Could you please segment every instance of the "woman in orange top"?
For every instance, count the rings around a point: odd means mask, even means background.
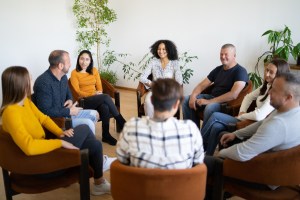
[[[84,50],[80,52],[77,60],[76,69],[72,71],[70,80],[73,87],[76,92],[79,96],[84,98],[84,109],[94,109],[98,111],[102,120],[102,141],[107,143],[111,145],[116,145],[117,140],[110,135],[109,130],[109,125],[110,115],[112,115],[120,126],[122,130],[125,122],[126,122],[122,115],[118,111],[115,105],[109,95],[103,93],[103,91],[100,76],[98,70],[94,67],[93,60],[91,52],[87,50]]]
[[[92,195],[100,195],[106,193],[110,193],[110,184],[103,177],[103,163],[102,146],[101,142],[96,139],[90,128],[86,125],[79,125],[73,129],[69,129],[64,131],[55,124],[51,119],[51,118],[43,114],[32,102],[28,97],[31,96],[32,90],[30,77],[28,71],[25,67],[13,66],[13,67],[6,68],[2,74],[2,88],[3,100],[0,111],[2,119],[3,130],[9,133],[17,146],[28,156],[38,155],[46,153],[62,147],[68,149],[88,149],[90,165],[94,171],[94,185],[92,189]],[[46,139],[43,127],[45,128],[57,136],[57,139]],[[55,176],[55,173],[47,174],[47,176]]]

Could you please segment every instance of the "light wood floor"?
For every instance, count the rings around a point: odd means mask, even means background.
[[[66,188],[63,188],[44,193],[38,194],[21,194],[14,197],[14,200],[72,200],[79,200],[79,184],[74,184]],[[122,89],[119,89],[121,98],[121,112],[125,119],[127,120],[133,117],[137,116],[136,95],[135,91],[131,91]],[[104,154],[114,157],[115,155],[115,147],[109,145],[103,142],[103,148]],[[112,200],[112,196],[107,194],[100,196],[91,196],[91,200]],[[0,173],[0,200],[5,199],[5,195],[2,176],[2,173]],[[114,137],[118,138],[118,133],[115,132],[115,124],[114,120],[111,120],[110,132]],[[96,137],[101,140],[101,123],[97,123],[96,128]],[[108,181],[110,178],[109,171],[108,171],[103,174]],[[241,200],[240,198],[234,197],[230,200]],[[90,180],[91,184],[92,184],[92,179]]]

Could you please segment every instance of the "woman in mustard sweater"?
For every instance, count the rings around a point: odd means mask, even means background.
[[[2,74],[2,88],[3,100],[0,112],[2,119],[3,130],[9,133],[16,144],[26,155],[30,156],[43,154],[62,147],[69,149],[89,149],[90,166],[94,169],[94,186],[92,190],[92,195],[99,195],[110,192],[110,185],[103,177],[102,167],[103,163],[102,147],[101,143],[97,140],[92,132],[87,125],[80,125],[73,129],[66,130],[64,131],[60,128],[47,116],[40,112],[28,97],[30,97],[32,92],[32,87],[30,75],[25,67],[15,66],[6,69]],[[57,136],[57,139],[45,139],[45,133],[43,127],[45,128]]]
[[[102,120],[102,141],[107,143],[111,145],[116,145],[117,140],[110,135],[109,130],[109,125],[110,115],[112,115],[120,126],[122,130],[125,122],[126,122],[122,115],[120,114],[109,95],[103,93],[103,91],[100,76],[98,70],[94,67],[93,60],[91,52],[87,50],[82,50],[77,59],[76,69],[72,71],[70,79],[72,85],[74,89],[79,96],[84,98],[84,109],[94,109],[98,111]]]

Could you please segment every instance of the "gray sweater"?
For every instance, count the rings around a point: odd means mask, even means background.
[[[296,146],[300,144],[300,136],[299,132],[300,128],[300,106],[283,113],[279,113],[276,111],[272,112],[269,117],[262,121],[257,122],[235,132],[234,133],[239,139],[250,138],[244,142],[237,144],[225,149],[221,150],[219,154],[221,157],[228,158],[239,161],[247,161],[260,154],[267,151],[277,151],[291,148]]]

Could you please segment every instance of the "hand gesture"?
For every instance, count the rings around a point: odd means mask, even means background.
[[[84,108],[78,107],[75,106],[79,103],[77,102],[76,102],[71,106],[70,111],[70,115],[73,116],[74,116],[78,115],[79,111],[83,109]]]
[[[78,148],[72,144],[66,141],[62,140],[62,147],[68,149],[80,149]]]
[[[226,134],[225,134],[221,137],[220,142],[222,145],[222,146],[227,147],[228,146],[228,142],[233,141],[235,139],[236,135],[233,133],[228,133]]]
[[[239,116],[246,113],[247,112],[239,112],[238,116]]]
[[[71,108],[72,104],[73,104],[72,100],[68,100],[64,103],[64,107]]]
[[[197,105],[201,106],[202,105],[206,105],[210,103],[210,100],[202,98],[201,99],[197,99],[196,101]]]
[[[189,102],[189,106],[191,109],[196,110],[196,99],[197,101],[196,97],[190,96]]]
[[[62,133],[64,134],[60,136],[62,137],[66,136],[69,137],[73,137],[74,133],[74,130],[72,129],[67,129],[69,130],[66,130]]]

